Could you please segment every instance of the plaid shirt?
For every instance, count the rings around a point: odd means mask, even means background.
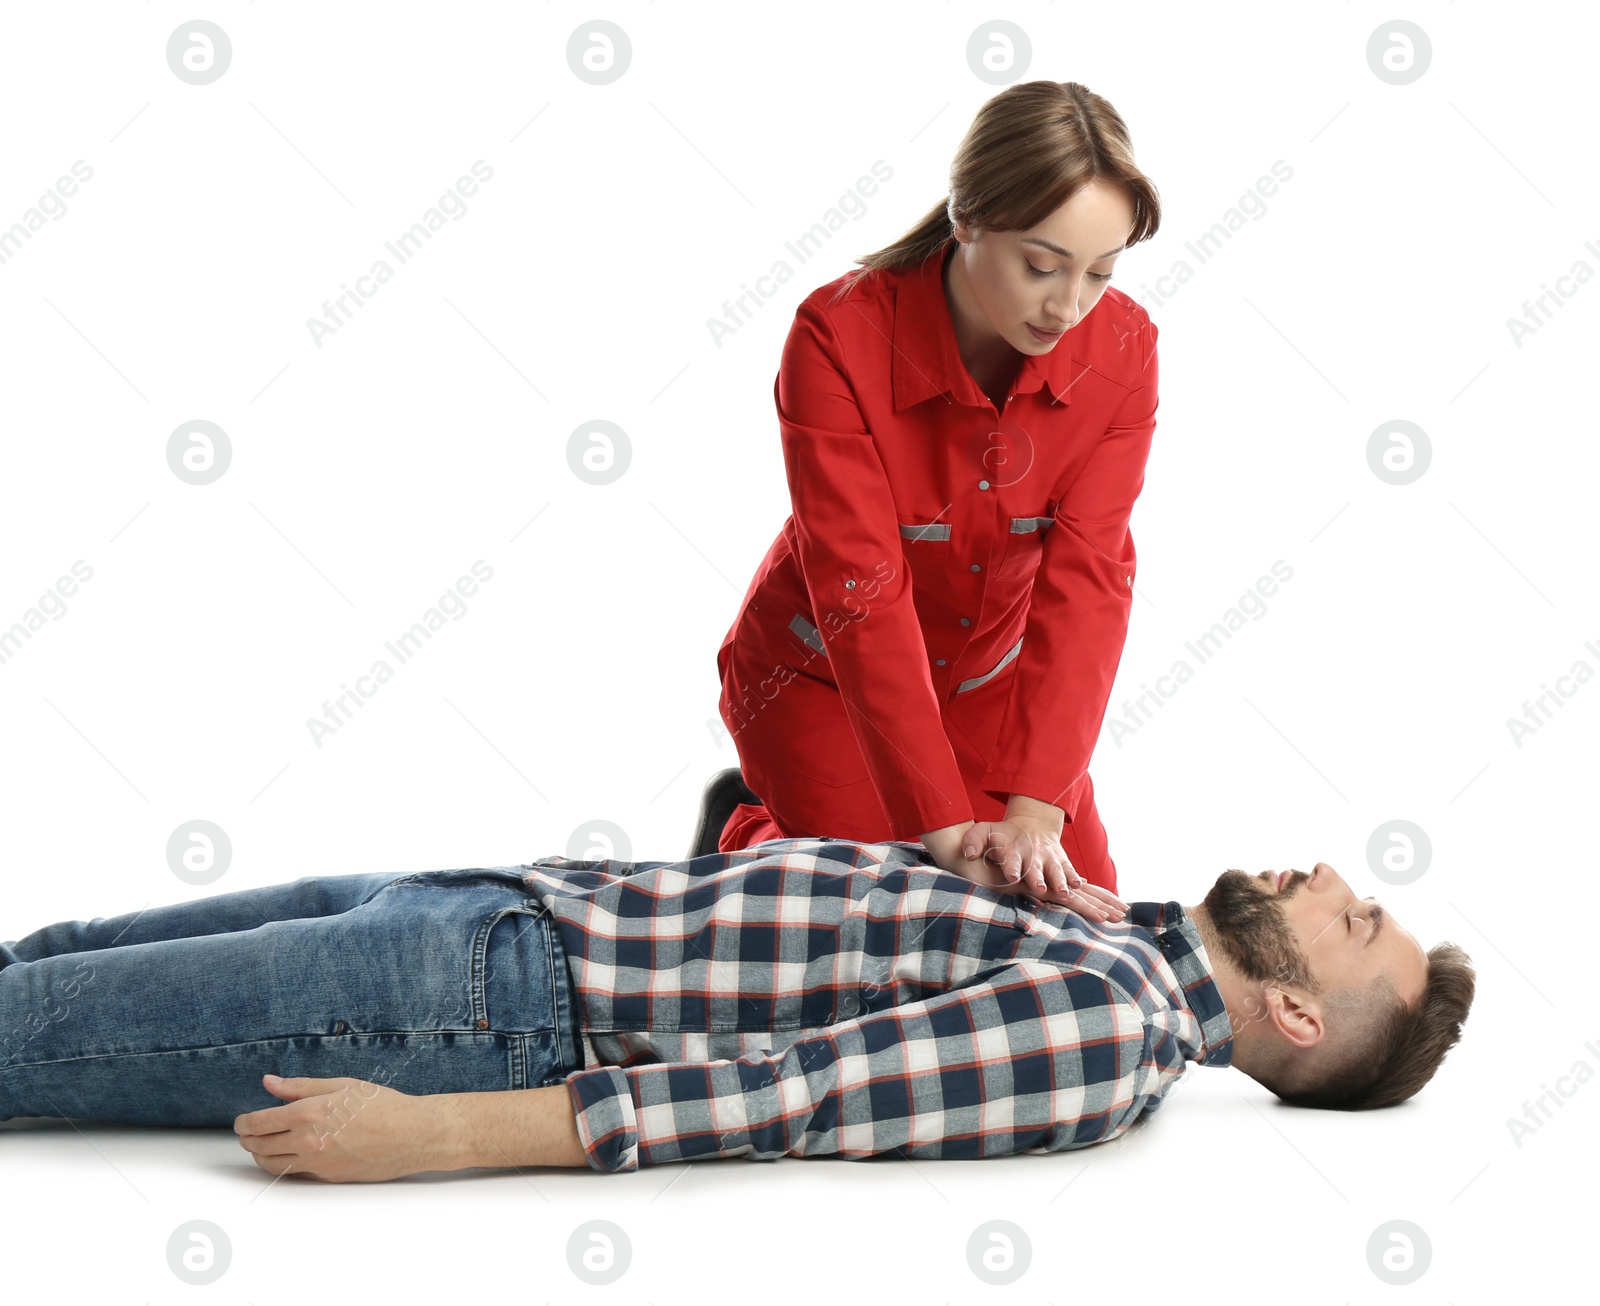
[[[1191,1060],[1213,1067],[1231,1064],[1232,1029],[1196,927],[1179,903],[1131,902],[1124,922],[1100,925],[1066,909],[984,888],[938,868],[921,844],[806,837],[673,862],[544,858],[523,866],[531,892],[548,908],[571,974],[583,1065],[565,1079],[589,1165],[613,1172],[702,1158],[802,1156],[964,1158],[1056,1151],[1109,1141],[1155,1108]]]

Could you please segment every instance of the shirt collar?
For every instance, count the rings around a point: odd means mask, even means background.
[[[979,407],[987,401],[962,362],[943,285],[943,269],[958,243],[952,234],[918,266],[901,270],[896,284],[891,375],[894,408],[896,412],[940,394],[948,394],[960,402]],[[1030,393],[1048,385],[1057,403],[1069,404],[1071,387],[1084,364],[1074,365],[1072,349],[1064,338],[1048,355],[1025,355],[1012,394]]]
[[[1185,1002],[1200,1024],[1202,1051],[1195,1061],[1208,1066],[1231,1065],[1234,1048],[1232,1027],[1209,958],[1194,921],[1177,901],[1163,902],[1129,901],[1125,923],[1139,927],[1150,935],[1179,981]]]

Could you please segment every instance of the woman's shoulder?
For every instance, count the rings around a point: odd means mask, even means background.
[[[1108,286],[1095,310],[1096,315],[1105,312],[1106,318],[1104,325],[1110,328],[1107,333],[1114,340],[1123,339],[1130,335],[1150,334],[1152,340],[1158,328],[1143,305],[1127,294],[1114,286]]]
[[[1108,286],[1082,326],[1083,335],[1074,341],[1074,358],[1121,385],[1132,386],[1140,383],[1156,344],[1158,328],[1144,307],[1131,297],[1113,286]]]
[[[854,266],[811,291],[797,307],[796,316],[815,314],[831,319],[837,324],[860,318],[861,314],[880,307],[892,308],[895,285],[904,275],[904,270],[876,269]]]
[[[856,267],[813,289],[797,305],[787,332],[785,352],[798,351],[797,356],[814,354],[817,342],[832,342],[825,347],[830,352],[837,351],[841,356],[855,357],[894,337],[894,300],[893,285],[896,274]]]

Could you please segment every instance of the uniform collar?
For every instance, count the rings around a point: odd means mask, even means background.
[[[1176,900],[1164,903],[1130,901],[1124,923],[1134,925],[1149,933],[1181,985],[1184,1000],[1201,1026],[1201,1054],[1194,1059],[1207,1066],[1230,1066],[1234,1050],[1232,1026],[1207,953],[1193,919]]]
[[[895,289],[892,373],[893,400],[895,412],[943,393],[962,403],[978,407],[987,402],[961,360],[943,284],[943,269],[958,243],[952,234],[918,266],[901,271]],[[1070,388],[1084,366],[1074,360],[1071,346],[1064,340],[1047,355],[1025,355],[1012,393],[1031,393],[1048,385],[1057,403],[1070,403]]]

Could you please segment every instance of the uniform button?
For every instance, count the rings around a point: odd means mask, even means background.
[[[476,1022],[477,1028],[482,1029],[488,1028],[489,1023],[486,1018],[479,1018]]]
[[[946,659],[940,658],[936,660],[936,665],[941,666],[946,665]]]
[[[986,490],[990,488],[990,483],[986,480],[980,480],[977,487],[981,490]]]
[[[847,579],[844,584],[846,589],[852,589],[856,587],[857,582],[853,579]]]
[[[971,619],[964,617],[960,618],[961,626],[971,626]]]
[[[970,570],[975,573],[981,572],[982,568],[981,565],[975,563],[970,565]]]

